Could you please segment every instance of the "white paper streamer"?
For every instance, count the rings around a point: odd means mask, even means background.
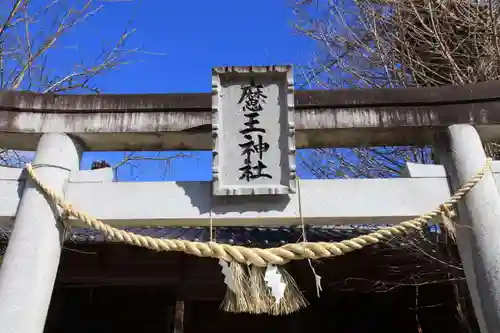
[[[219,264],[222,268],[221,272],[224,276],[224,282],[228,287],[229,289],[235,293],[236,293],[236,290],[234,282],[232,273],[227,262],[223,259],[219,259]]]
[[[276,303],[279,303],[282,298],[283,298],[286,287],[286,284],[282,281],[282,277],[276,266],[272,265],[268,265],[265,273],[264,280],[266,284],[271,290],[272,295],[275,299]]]

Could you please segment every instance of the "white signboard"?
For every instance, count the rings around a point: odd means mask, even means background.
[[[272,195],[294,193],[295,183],[295,144],[293,76],[291,66],[253,66],[251,67],[222,67],[213,69],[212,85],[213,89],[212,105],[213,111],[212,127],[213,135],[213,195]]]

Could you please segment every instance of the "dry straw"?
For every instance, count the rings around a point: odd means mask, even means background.
[[[451,232],[454,228],[450,218],[451,214],[449,208],[467,194],[483,177],[490,168],[492,160],[488,158],[483,168],[444,203],[430,212],[414,219],[402,222],[397,225],[380,229],[372,233],[335,243],[319,242],[307,242],[288,244],[279,247],[266,249],[237,246],[213,242],[205,243],[186,240],[161,239],[136,234],[125,230],[121,230],[108,225],[74,208],[64,198],[42,182],[37,176],[33,168],[30,164],[25,165],[28,173],[35,183],[69,216],[75,217],[87,225],[101,232],[110,239],[133,245],[160,251],[176,251],[198,256],[222,259],[231,262],[230,268],[236,287],[236,292],[233,296],[229,291],[222,306],[227,311],[257,313],[264,313],[276,315],[287,314],[306,306],[306,301],[290,275],[284,270],[283,265],[292,260],[328,258],[341,255],[400,236],[416,231],[420,231],[430,220],[436,217],[442,217],[444,226]],[[287,286],[284,297],[278,304],[274,301],[269,289],[264,283],[263,277],[266,267],[271,264],[280,266],[280,272]]]

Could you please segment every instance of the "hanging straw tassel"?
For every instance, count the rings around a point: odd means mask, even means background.
[[[273,315],[288,315],[308,306],[308,303],[301,291],[300,291],[296,282],[292,276],[286,270],[283,266],[279,266],[278,269],[282,277],[282,281],[286,284],[285,294],[278,304],[273,300],[273,304],[270,313]]]
[[[228,287],[221,307],[225,312],[240,313],[279,315],[287,315],[306,307],[308,304],[293,278],[282,266],[278,267],[278,271],[281,276],[281,281],[287,285],[282,299],[277,303],[264,279],[267,267],[248,266],[248,268],[236,262],[229,263],[229,270],[231,275],[233,290]]]
[[[232,281],[233,281],[234,291],[229,288],[227,288],[225,296],[223,302],[221,306],[224,311],[229,312],[237,313],[248,312],[250,311],[249,306],[250,301],[249,288],[249,278],[247,273],[247,269],[242,264],[232,261],[229,265],[230,272]]]
[[[440,207],[441,211],[441,220],[443,227],[443,228],[453,242],[456,243],[456,229],[455,224],[452,220],[453,215],[454,216],[453,212],[445,205],[443,203]]]
[[[249,313],[254,314],[263,314],[268,313],[271,305],[272,299],[271,293],[264,280],[264,276],[266,268],[251,265],[249,268],[250,273],[249,282],[250,293],[249,306]]]
[[[305,298],[299,289],[294,279],[286,270],[283,266],[278,266],[278,271],[281,276],[282,281],[286,284],[285,292],[283,298],[277,302],[271,292],[271,289],[266,284],[264,280],[265,273],[267,268],[252,266],[250,269],[250,295],[249,312],[254,314],[283,315],[290,314],[306,307],[308,304]]]

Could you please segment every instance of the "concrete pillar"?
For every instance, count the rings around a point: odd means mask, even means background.
[[[482,333],[493,333],[500,332],[500,197],[492,174],[488,172],[482,180],[462,199],[463,203],[458,206],[460,224],[457,228],[457,239],[469,288],[480,328]],[[463,184],[469,181],[484,165],[486,158],[480,138],[475,128],[469,125],[453,125],[448,128],[450,155],[454,170],[456,182]]]
[[[36,188],[32,181],[28,179],[25,186],[16,216],[15,222],[8,246],[0,272],[0,332],[5,333],[39,333],[43,332],[60,258],[62,237],[59,220],[59,209]],[[66,134],[50,133],[42,136],[38,144],[33,166],[41,180],[60,193],[64,192],[70,172],[70,170],[79,170],[81,148],[70,138]]]

